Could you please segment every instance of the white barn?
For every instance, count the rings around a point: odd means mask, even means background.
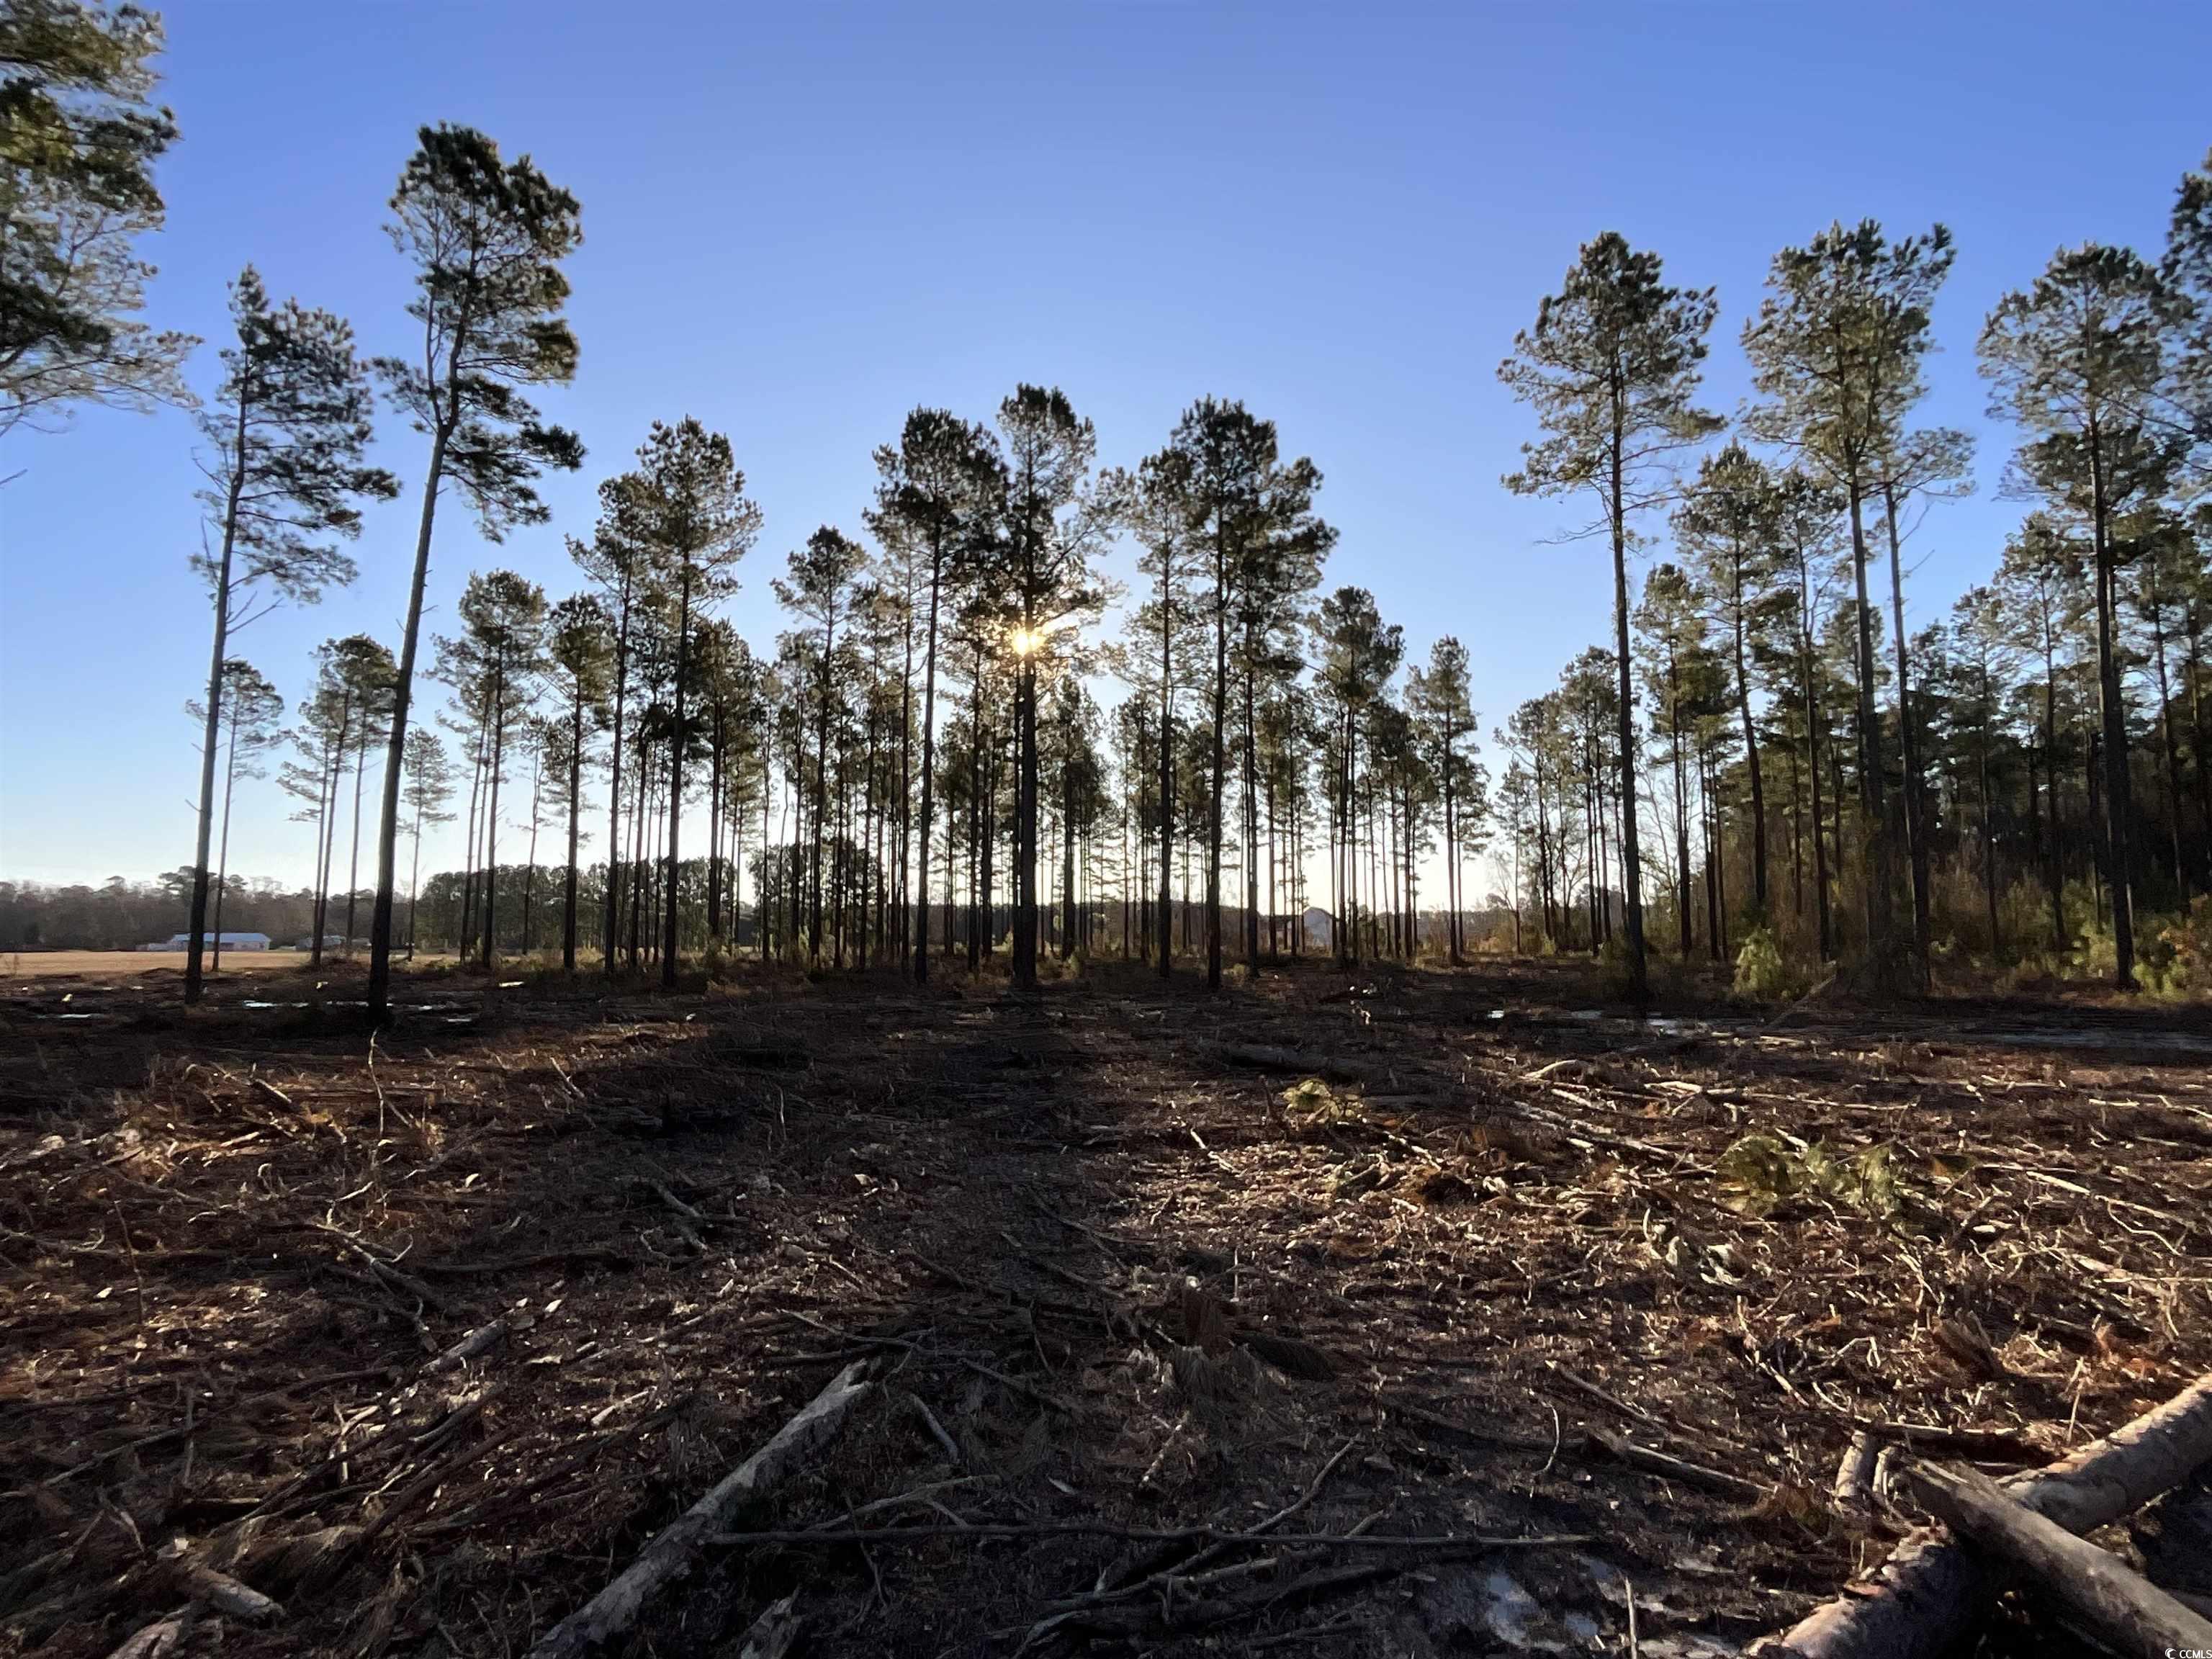
[[[265,951],[271,948],[271,939],[265,933],[255,932],[225,932],[219,934],[210,933],[204,935],[204,941],[210,946],[218,942],[223,951]],[[142,945],[138,949],[143,951],[189,951],[191,939],[189,933],[179,933],[165,941]]]

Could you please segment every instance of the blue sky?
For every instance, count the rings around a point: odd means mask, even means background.
[[[1736,338],[1776,247],[1863,215],[1903,231],[1945,220],[1959,238],[1925,419],[1981,433],[1980,495],[1935,510],[1914,544],[1911,609],[1924,620],[1989,569],[2020,509],[1995,494],[2010,434],[1986,422],[1971,347],[1983,314],[2063,245],[2095,237],[2156,249],[2176,180],[2212,143],[2212,11],[2195,6],[1688,4],[799,6],[195,3],[171,6],[166,90],[184,137],[161,169],[170,228],[151,244],[154,320],[216,337],[228,280],[250,258],[274,291],[346,313],[371,352],[407,349],[406,274],[380,227],[417,125],[443,118],[477,125],[580,197],[587,242],[571,264],[582,371],[547,404],[592,449],[584,473],[551,483],[555,522],[487,549],[458,510],[441,514],[428,628],[444,629],[469,569],[503,562],[561,594],[577,586],[561,537],[589,526],[596,481],[623,465],[651,420],[691,413],[730,434],[768,526],[730,614],[759,643],[779,627],[767,579],[817,523],[858,530],[876,446],[921,402],[984,416],[1018,380],[1059,384],[1097,425],[1103,461],[1133,463],[1199,394],[1241,397],[1324,470],[1322,509],[1342,532],[1328,580],[1369,586],[1418,653],[1446,631],[1468,643],[1486,726],[1607,628],[1604,550],[1546,542],[1581,506],[1512,499],[1498,484],[1530,429],[1493,369],[1583,240],[1609,227],[1662,253],[1674,280],[1720,289],[1709,403],[1733,411],[1746,390]],[[61,434],[16,434],[1,445],[0,568],[0,878],[65,880],[148,876],[190,859],[196,738],[180,708],[205,674],[208,614],[185,561],[199,540],[190,420],[89,411]],[[368,516],[356,586],[255,624],[235,646],[296,700],[319,640],[360,629],[398,641],[422,446],[389,417],[379,453],[410,489]],[[241,788],[231,867],[294,879],[310,869],[308,838],[270,782]],[[202,389],[216,375],[212,344],[191,368]]]

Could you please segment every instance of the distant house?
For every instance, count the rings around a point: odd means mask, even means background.
[[[265,951],[272,948],[271,940],[266,933],[250,932],[225,932],[219,934],[204,934],[204,940],[210,945],[219,943],[222,949],[227,951]],[[191,936],[187,933],[179,933],[165,941],[142,945],[138,949],[143,951],[188,951]]]

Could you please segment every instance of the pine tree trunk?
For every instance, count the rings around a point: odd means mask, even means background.
[[[2136,990],[2131,866],[2132,809],[2124,713],[2116,630],[2118,559],[2110,540],[2104,457],[2100,430],[2093,417],[2087,434],[2092,477],[2092,518],[2095,564],[2099,670],[2108,872],[2112,896],[2112,926],[2115,957],[2114,984],[2121,991]]]
[[[577,969],[579,859],[580,800],[580,771],[584,736],[582,697],[580,685],[574,698],[568,795],[568,816],[565,886],[563,902],[563,972],[573,978]]]
[[[2047,866],[2055,960],[2063,962],[2068,945],[2063,903],[2064,873],[2062,804],[2059,791],[2060,771],[2057,759],[2055,683],[2055,661],[2047,633],[2044,647],[2045,669],[2045,762],[2050,805],[2050,843]]]
[[[2162,605],[2155,586],[2155,563],[2147,566],[2146,580],[2150,590],[2148,607],[2153,629],[2154,665],[2159,696],[2160,731],[2166,769],[2170,813],[2170,836],[2172,866],[2182,908],[2186,911],[2191,896],[2190,879],[2183,853],[2183,799],[2178,740],[2173,724]]]
[[[496,966],[495,904],[498,869],[495,852],[499,792],[502,769],[506,703],[505,665],[503,657],[495,668],[491,713],[493,721],[487,808],[484,822],[485,842],[484,887],[482,960],[487,970]]]
[[[935,763],[934,740],[934,701],[942,567],[941,535],[933,539],[928,617],[925,652],[920,828],[915,851],[916,874],[914,891],[918,908],[915,930],[914,972],[917,983],[927,982],[930,950],[927,913],[930,844],[933,823]],[[949,848],[946,860],[949,872],[951,860]]]
[[[455,410],[435,428],[424,479],[416,555],[394,693],[391,736],[383,783],[378,842],[378,884],[371,930],[372,949],[367,1000],[370,1019],[380,1024],[388,1018],[391,950],[396,873],[396,842],[404,760],[404,736],[408,726],[436,505],[447,447],[456,423]]]
[[[365,703],[362,710],[362,730],[356,748],[355,785],[350,840],[345,940],[343,954],[349,959],[357,934],[358,865],[360,845],[361,811],[367,750],[368,745],[368,709]]]
[[[1257,649],[1248,626],[1246,643],[1248,659],[1243,674],[1242,811],[1245,896],[1243,924],[1248,972],[1256,978],[1260,966],[1259,926],[1260,890],[1258,864],[1255,703],[1252,659]]]
[[[1892,927],[1894,885],[1893,854],[1885,799],[1881,737],[1875,699],[1875,663],[1867,572],[1869,553],[1864,532],[1863,490],[1855,467],[1847,479],[1852,561],[1856,594],[1856,655],[1860,800],[1866,853],[1867,974],[1870,988],[1880,991],[1894,988],[1896,966]]]
[[[683,769],[685,750],[685,696],[689,662],[689,629],[694,566],[687,555],[679,585],[679,621],[674,684],[666,831],[666,896],[662,945],[661,988],[665,993],[677,989],[680,915],[678,897],[680,817],[683,795]]]
[[[1932,939],[1929,854],[1925,821],[1924,789],[1911,691],[1909,659],[1902,605],[1901,550],[1894,483],[1885,481],[1883,493],[1889,560],[1893,647],[1897,672],[1899,720],[1904,774],[1902,792],[1912,889],[1914,940],[1914,971],[1922,994],[1929,989]]]
[[[613,718],[611,736],[611,778],[608,811],[609,831],[606,880],[602,928],[604,938],[602,970],[608,977],[616,974],[619,939],[619,916],[623,874],[620,857],[622,767],[629,649],[631,577],[625,567],[618,592],[615,662]]]
[[[204,730],[185,994],[187,1004],[199,1001],[203,988],[202,958],[208,907],[209,859],[214,805],[216,755],[221,721],[223,673],[229,627],[229,605],[239,508],[244,481],[247,402],[241,390],[230,461],[231,479],[227,493],[222,547],[213,585],[215,616]]]
[[[1156,920],[1159,948],[1158,970],[1162,980],[1171,978],[1174,951],[1173,927],[1173,893],[1175,791],[1173,694],[1171,674],[1170,611],[1165,574],[1163,580],[1158,790],[1159,839],[1158,898]]]
[[[1985,665],[1982,674],[1983,716],[1979,725],[1978,752],[1985,896],[1992,959],[2001,956],[2002,944],[2000,935],[1995,854],[1994,827],[1992,823],[1989,744],[1989,712],[1993,703],[1989,674]]]
[[[1733,562],[1734,595],[1733,611],[1734,649],[1741,726],[1745,745],[1753,813],[1753,860],[1754,906],[1759,921],[1765,921],[1769,891],[1767,825],[1760,757],[1752,712],[1746,653],[1741,550]]]
[[[219,855],[214,892],[214,916],[210,971],[219,973],[222,946],[223,905],[227,890],[228,837],[236,773],[236,744],[238,731],[238,710],[232,709],[226,760]]]

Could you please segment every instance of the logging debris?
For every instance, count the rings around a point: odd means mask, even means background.
[[[884,1372],[756,1515],[726,1522],[643,1615],[655,1651],[689,1656],[804,1641],[807,1653],[1005,1656],[1107,1643],[1375,1655],[1626,1644],[1631,1581],[1643,1651],[1729,1652],[1799,1618],[1891,1541],[1890,1521],[1833,1496],[1852,1437],[2011,1472],[2129,1422],[2212,1366],[2212,1089],[2194,1054],[2136,1041],[2142,1018],[2089,1005],[1870,1010],[1832,995],[1782,1024],[1709,1002],[1650,1027],[1590,1012],[1587,970],[1560,962],[1431,974],[1290,967],[1220,994],[1097,965],[1028,1002],[984,985],[821,981],[750,969],[675,1000],[548,980],[488,997],[471,975],[425,978],[417,1006],[374,1047],[340,1010],[178,1007],[156,990],[78,983],[69,1023],[50,1020],[52,981],[0,1003],[0,1650],[58,1656],[526,1651],[580,1610],[855,1361]],[[1781,1149],[1789,1185],[1750,1202],[1723,1163],[1750,1136]],[[270,1616],[224,1611],[185,1560],[266,1601]]]

